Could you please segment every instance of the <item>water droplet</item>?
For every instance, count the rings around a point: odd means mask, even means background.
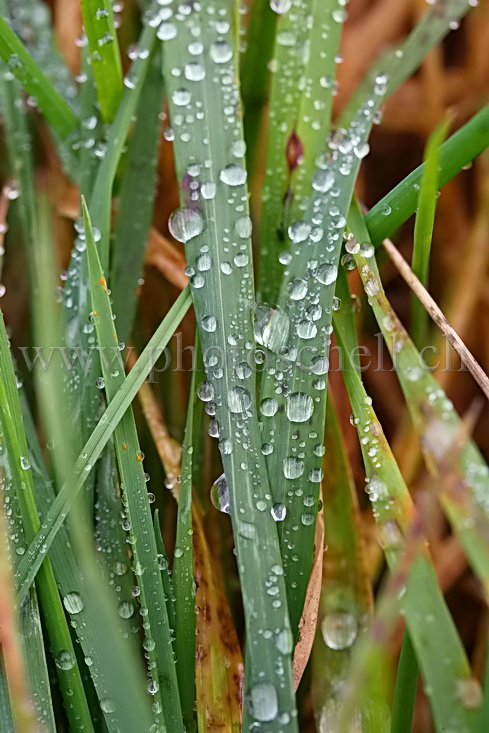
[[[198,397],[204,402],[209,402],[213,400],[215,392],[214,387],[211,382],[205,381],[199,387],[197,393]]]
[[[211,58],[214,62],[219,64],[226,63],[231,60],[233,54],[231,46],[225,41],[218,41],[211,44],[210,50],[210,54]]]
[[[474,709],[479,707],[482,703],[483,698],[482,691],[479,681],[473,678],[467,678],[465,679],[458,679],[456,685],[457,695],[464,707],[468,709]]]
[[[276,689],[273,684],[266,682],[260,682],[252,686],[250,692],[250,704],[253,717],[258,721],[263,722],[269,722],[276,719],[278,712],[278,698]]]
[[[70,592],[64,596],[63,600],[63,604],[67,612],[71,614],[78,614],[83,610],[84,606],[84,602],[81,596],[78,592]]]
[[[107,713],[111,713],[115,712],[115,705],[113,701],[109,698],[104,698],[100,700],[100,706],[103,712]]]
[[[292,4],[292,0],[270,0],[270,6],[272,10],[278,14],[283,14],[287,13],[290,9]]]
[[[216,320],[214,316],[209,315],[203,317],[201,323],[203,329],[207,332],[211,333],[216,331],[217,324]]]
[[[74,666],[75,660],[73,655],[70,651],[66,650],[62,650],[59,654],[57,658],[55,658],[55,663],[58,668],[64,671],[68,671]]]
[[[177,36],[177,30],[176,26],[172,23],[165,22],[160,25],[157,32],[157,35],[160,40],[169,41]]]
[[[230,499],[228,486],[226,480],[224,472],[214,483],[211,488],[210,496],[213,506],[220,511],[226,514],[230,514]]]
[[[314,407],[313,401],[311,396],[305,393],[296,392],[291,394],[287,399],[286,408],[286,413],[289,420],[296,423],[306,422],[312,415]]]
[[[211,200],[215,197],[216,193],[216,183],[208,181],[201,185],[201,191],[202,197],[206,200]]]
[[[226,184],[233,187],[244,184],[247,178],[247,173],[246,169],[242,166],[237,164],[229,164],[223,168],[220,172],[219,176],[221,181]]]
[[[275,353],[279,353],[285,346],[287,342],[290,327],[288,314],[278,306],[273,306],[266,304],[259,304],[255,309],[254,333],[256,342],[262,346]]]
[[[335,265],[328,263],[324,263],[318,267],[315,273],[317,280],[321,283],[325,285],[329,285],[335,282],[337,277],[337,268]]]
[[[302,221],[297,221],[289,226],[288,231],[289,236],[292,242],[296,244],[306,241],[310,235],[311,229],[310,225],[306,222]]]
[[[284,520],[286,516],[286,508],[284,504],[280,503],[277,503],[272,506],[271,511],[272,517],[275,521],[279,522]]]
[[[261,402],[260,409],[261,413],[265,416],[269,417],[273,417],[276,413],[278,409],[278,401],[274,398],[266,398]]]
[[[197,210],[186,208],[180,208],[173,212],[169,219],[169,230],[173,237],[179,241],[184,243],[201,234],[204,228],[204,220],[202,216]]]
[[[297,479],[303,474],[304,470],[304,462],[300,459],[294,456],[290,456],[285,458],[283,462],[283,471],[285,478],[290,479]]]
[[[30,469],[30,463],[28,457],[24,456],[21,456],[20,459],[20,465],[23,470],[27,470]]]
[[[314,174],[312,178],[312,185],[313,189],[321,193],[325,193],[329,191],[332,187],[334,183],[334,175],[332,171],[326,170],[317,170]]]
[[[99,389],[103,389],[105,386],[105,382],[103,378],[102,377],[98,377],[95,382],[97,388]]]
[[[172,97],[173,103],[177,106],[185,106],[189,104],[192,96],[191,92],[183,88],[173,90]]]
[[[289,297],[293,300],[297,301],[303,299],[307,293],[307,284],[305,280],[299,279],[292,279],[288,284]]]
[[[228,408],[231,413],[241,413],[249,409],[251,405],[251,400],[250,393],[243,387],[239,386],[235,386],[228,391]]]
[[[202,81],[205,77],[206,74],[205,69],[200,63],[196,62],[192,62],[185,65],[184,70],[185,78],[190,81]]]
[[[344,611],[335,611],[327,614],[323,619],[321,625],[321,630],[324,642],[330,649],[337,650],[342,650],[350,648],[356,640],[358,633],[358,620],[355,614]]]
[[[239,237],[244,238],[250,238],[252,231],[252,222],[250,216],[245,216],[238,219],[235,224],[236,231]]]
[[[132,617],[134,613],[134,605],[130,602],[124,601],[119,604],[118,609],[119,616],[124,619],[128,619]]]

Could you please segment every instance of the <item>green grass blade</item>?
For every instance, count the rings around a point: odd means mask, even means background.
[[[29,693],[35,708],[37,718],[42,724],[47,732],[54,733],[56,727],[51,697],[49,673],[47,667],[38,601],[35,588],[31,588],[30,592],[22,605],[18,610],[18,628],[23,659],[25,664],[24,672],[26,676]],[[18,502],[9,464],[6,448],[2,439],[0,443],[0,467],[2,498],[2,503],[7,509],[5,519],[5,532],[9,547],[10,561],[14,567],[19,561],[26,548],[26,541]]]
[[[84,27],[90,51],[90,59],[103,121],[107,123],[112,122],[120,102],[123,90],[122,75],[122,65],[116,31],[114,25],[114,19],[112,5],[108,0],[81,0],[81,4]]]
[[[123,511],[120,488],[118,482],[113,441],[109,441],[103,452],[97,467],[96,490],[96,518],[95,533],[97,548],[106,568],[106,573],[114,587],[119,615],[126,632],[137,633],[139,629],[135,603],[132,593],[135,582],[131,567],[128,549],[127,535],[122,526],[121,518]]]
[[[130,145],[125,173],[121,188],[119,210],[115,226],[110,283],[113,300],[113,310],[117,317],[117,327],[121,341],[128,342],[137,305],[137,292],[138,280],[142,273],[148,235],[153,213],[160,126],[159,114],[163,99],[163,83],[160,54],[156,53],[152,61],[141,94],[141,101]]]
[[[150,506],[134,417],[130,407],[114,431],[114,439],[123,495],[124,505],[130,527],[129,534],[134,562],[134,570],[140,592],[141,607],[145,610],[145,646],[150,662],[150,676],[149,689],[161,706],[160,713],[156,717],[167,730],[177,733],[183,733],[183,726],[176,672],[172,651],[171,634],[158,561],[158,554],[153,530]],[[105,359],[101,359],[106,396],[110,403],[124,380],[123,363],[118,347],[118,340],[114,327],[108,291],[93,236],[88,210],[82,198],[82,205],[86,239],[93,312],[99,346],[109,358],[109,365]]]
[[[178,11],[172,20],[173,30],[163,49],[165,81],[170,102],[170,115],[175,131],[175,158],[183,208],[171,217],[171,230],[182,241],[186,241],[187,262],[192,269],[191,286],[209,385],[216,407],[222,460],[231,499],[231,512],[245,613],[247,640],[251,652],[245,679],[245,727],[266,721],[268,731],[294,731],[297,727],[292,687],[290,630],[276,526],[271,513],[272,503],[264,457],[260,449],[261,442],[255,398],[256,384],[253,369],[246,367],[253,336],[251,320],[254,296],[247,195],[234,42],[230,4],[225,0],[214,0],[205,9],[194,4],[186,16]],[[197,36],[202,45],[200,54],[181,54]],[[264,639],[263,628],[276,629],[285,642],[277,644],[276,634]],[[183,76],[176,76],[173,69],[183,69]],[[210,6],[219,23],[211,19]],[[243,440],[243,424],[248,437]]]
[[[418,665],[414,649],[407,630],[405,630],[403,640],[397,674],[392,713],[392,720],[391,733],[411,733],[418,682]]]
[[[298,121],[301,96],[300,80],[304,73],[306,62],[306,46],[310,33],[308,24],[314,0],[294,0],[288,12],[280,16],[277,23],[273,59],[274,72],[272,79],[264,180],[262,190],[263,205],[260,226],[260,275],[258,287],[261,300],[268,303],[276,303],[283,269],[277,257],[285,245],[287,234],[287,222],[284,211],[291,171],[297,163],[295,158],[299,155],[298,142],[294,132]]]
[[[434,568],[424,555],[419,555],[411,566],[405,592],[401,601],[407,624],[427,689],[437,730],[442,731],[450,728],[471,730],[475,717],[475,711],[470,704],[465,706],[463,689],[477,684],[471,677],[470,667],[461,641],[439,588]],[[343,373],[359,437],[367,475],[367,491],[371,500],[375,519],[378,524],[386,558],[391,567],[395,567],[405,547],[413,515],[413,508],[409,493],[380,425],[371,406],[371,400],[367,395],[341,338],[341,332],[337,332],[338,343],[342,347],[345,367]],[[441,666],[437,657],[437,650],[443,648],[445,665]]]
[[[41,0],[31,0],[28,5],[21,0],[6,0],[11,21],[11,26],[24,44],[38,66],[48,77],[56,90],[76,111],[77,107],[77,87],[63,55],[57,47],[53,19],[53,14],[49,6]],[[3,2],[3,8],[7,7]]]
[[[324,458],[323,505],[325,532],[325,551],[324,555],[322,585],[317,628],[312,657],[312,694],[317,726],[321,731],[321,720],[329,722],[331,727],[338,716],[342,700],[341,691],[348,682],[352,671],[352,661],[367,627],[373,604],[371,584],[367,572],[356,491],[340,427],[337,419],[335,407],[329,394],[329,406],[326,418],[325,443],[328,447]]]
[[[438,174],[438,187],[441,188],[482,152],[489,146],[489,105],[484,107],[446,141],[439,149]],[[419,193],[419,188],[423,175],[425,163],[414,170],[372,208],[366,216],[366,221],[371,240],[376,246],[401,226],[415,211]]]
[[[70,724],[75,731],[92,731],[93,727],[73,646],[50,560],[47,557],[39,569],[37,588],[49,636],[51,648],[58,672],[58,678]],[[0,392],[0,418],[14,484],[19,502],[26,537],[30,542],[40,527],[35,500],[31,469],[28,460],[28,451],[22,419],[14,372],[9,350],[3,315],[0,320],[0,355],[1,369]]]
[[[0,56],[7,64],[10,71],[21,83],[30,95],[36,98],[39,108],[52,128],[63,138],[76,130],[78,126],[78,119],[69,105],[55,89],[51,82],[39,67],[9,25],[6,19],[0,14]]]
[[[0,719],[2,722],[4,733],[16,733],[14,727],[7,683],[4,665],[3,654],[0,654]]]
[[[277,15],[271,8],[269,0],[254,0],[249,11],[250,17],[246,41],[246,48],[241,68],[241,90],[244,108],[244,138],[246,142],[246,156],[248,173],[251,177],[253,171],[260,139],[260,129],[264,105],[267,98],[270,81],[270,75],[268,67],[273,52]]]
[[[422,356],[417,350],[385,296],[374,256],[367,259],[358,254],[356,258],[359,271],[366,289],[371,296],[371,304],[377,321],[396,366],[397,373],[415,428],[419,435],[427,465],[433,475],[441,479],[440,496],[443,508],[467,555],[469,561],[482,583],[487,597],[489,593],[489,513],[486,499],[489,489],[487,466],[474,443],[464,439],[460,420],[451,403],[431,373],[427,370]],[[368,236],[364,220],[356,205],[352,208],[349,225],[359,241],[368,242]],[[447,468],[454,472],[455,481],[445,476]],[[456,489],[459,481],[464,490]]]
[[[187,730],[194,724],[196,636],[194,564],[193,558],[192,521],[193,431],[193,414],[194,396],[196,389],[196,371],[192,375],[183,448],[176,535],[174,556],[173,575],[175,594],[176,618],[175,631],[175,649],[177,660],[177,669],[184,720]]]
[[[425,163],[423,176],[421,180],[414,233],[414,243],[412,259],[412,267],[413,271],[424,286],[428,287],[429,264],[437,200],[438,180],[438,156],[439,147],[445,139],[448,129],[448,121],[444,121],[431,135],[426,147],[424,159]],[[419,300],[412,294],[411,303],[411,333],[414,341],[421,349],[425,344],[428,328],[428,314]]]
[[[185,289],[176,301],[141,354],[136,364],[129,374],[102,416],[75,463],[72,479],[64,484],[57,495],[45,517],[41,529],[31,543],[20,564],[16,576],[17,598],[21,603],[34,579],[43,560],[74,502],[78,493],[84,484],[92,468],[138,391],[155,364],[155,356],[160,355],[190,306],[191,301],[189,289]]]
[[[340,148],[337,141],[333,143],[330,161],[316,172],[316,185],[305,215],[291,226],[290,261],[285,269],[279,302],[289,330],[279,336],[283,346],[278,355],[269,350],[270,364],[262,381],[261,400],[273,400],[277,414],[263,416],[263,442],[273,444],[274,435],[280,436],[272,452],[267,457],[267,464],[274,489],[274,501],[286,507],[285,519],[280,524],[279,530],[283,551],[292,627],[296,634],[301,616],[311,567],[320,482],[322,478],[322,457],[327,393],[326,386],[333,301],[346,216],[361,158],[354,150],[361,151],[371,127],[375,111],[382,102],[385,86],[378,85],[360,109],[350,129],[345,133]],[[275,331],[280,331],[283,327],[280,321]],[[298,525],[300,532],[293,530]]]

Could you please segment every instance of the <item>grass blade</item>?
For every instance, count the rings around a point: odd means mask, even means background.
[[[112,122],[120,102],[123,90],[122,77],[122,65],[116,31],[114,25],[114,21],[112,5],[108,0],[81,0],[84,27],[90,51],[90,59],[103,121],[107,123]]]
[[[263,206],[260,227],[260,277],[258,287],[261,300],[268,303],[276,303],[282,271],[278,257],[286,241],[287,222],[284,211],[291,172],[300,157],[300,143],[294,131],[298,121],[301,96],[300,80],[304,73],[306,62],[306,46],[310,33],[308,25],[313,5],[313,0],[305,2],[294,0],[287,13],[280,15],[277,23],[273,61],[274,74],[272,79],[265,173],[262,191]]]
[[[250,177],[254,168],[260,137],[260,125],[264,106],[266,101],[270,79],[268,67],[273,51],[277,14],[272,10],[269,0],[254,0],[249,11],[250,17],[246,42],[246,51],[242,61],[241,74],[241,89],[244,108],[244,137],[247,145],[246,150],[247,167]]]
[[[79,670],[76,660],[73,645],[50,561],[47,557],[39,569],[37,587],[41,605],[43,610],[53,655],[58,671],[58,677],[70,723],[74,730],[93,731],[91,719]],[[13,368],[2,314],[0,321],[0,354],[1,370],[0,391],[0,418],[14,484],[19,502],[26,539],[31,541],[40,527],[34,495],[34,490],[31,469],[28,460],[28,452]]]
[[[150,680],[148,689],[161,706],[162,722],[168,731],[183,732],[183,727],[176,673],[172,652],[171,636],[158,559],[158,554],[153,530],[150,506],[135,423],[130,407],[114,431],[114,438],[124,500],[124,504],[130,526],[130,535],[135,572],[140,590],[141,607],[145,610],[145,647],[150,659]],[[114,328],[108,291],[97,252],[87,208],[82,199],[93,310],[99,346],[108,354],[115,349],[115,357],[109,364],[102,358],[102,368],[106,394],[109,401],[113,398],[124,380],[122,359],[117,345],[118,341]]]
[[[330,725],[337,719],[341,705],[341,690],[351,674],[352,660],[365,631],[373,606],[372,591],[366,567],[361,536],[358,502],[344,443],[331,394],[326,419],[325,443],[328,447],[324,460],[325,478],[323,482],[323,505],[325,529],[325,550],[323,564],[323,577],[317,630],[313,653],[312,688],[313,702],[318,729],[327,721]]]
[[[406,622],[416,653],[427,689],[437,730],[442,731],[450,726],[470,730],[475,719],[475,710],[479,705],[466,704],[463,691],[478,684],[471,676],[470,668],[463,646],[439,588],[433,566],[423,554],[418,554],[411,567],[401,604],[406,616]],[[337,332],[338,341],[343,350],[345,367],[344,377],[356,423],[367,475],[367,488],[389,566],[394,567],[400,558],[410,532],[419,533],[419,529],[413,530],[414,511],[409,494],[381,427],[371,406],[371,400],[367,395],[341,338],[341,332]],[[445,663],[441,670],[435,651],[443,646]]]
[[[160,126],[159,114],[163,98],[163,83],[160,54],[156,53],[152,61],[141,94],[141,102],[129,149],[126,169],[121,189],[119,210],[115,227],[110,279],[113,301],[113,310],[117,317],[118,332],[122,342],[128,342],[137,305],[137,285],[143,269],[143,264],[154,205],[155,183]]]
[[[393,233],[405,221],[415,212],[418,198],[419,187],[425,168],[425,163],[414,170],[373,207],[366,216],[367,226],[372,243],[376,246]],[[441,188],[482,152],[489,146],[489,104],[483,108],[445,142],[440,146],[438,168],[438,187]]]
[[[192,531],[193,427],[193,405],[196,388],[195,379],[195,371],[192,377],[182,453],[182,460],[173,571],[176,616],[175,631],[175,651],[177,659],[177,672],[185,727],[190,730],[194,724],[195,695],[196,621],[195,591]]]
[[[356,255],[358,268],[366,290],[371,296],[371,302],[375,317],[394,360],[400,384],[406,399],[415,428],[420,437],[427,466],[435,476],[443,477],[447,466],[455,465],[455,480],[442,481],[440,499],[446,514],[487,594],[489,593],[489,545],[487,539],[489,535],[487,506],[485,498],[489,489],[486,464],[475,445],[470,441],[464,439],[458,447],[459,437],[464,435],[458,415],[431,373],[427,371],[423,360],[389,303],[384,293],[371,246],[372,256],[367,259],[360,255]],[[359,209],[354,206],[349,223],[355,235],[368,242],[365,224]],[[456,489],[461,478],[462,486]]]
[[[429,262],[435,217],[438,183],[438,149],[446,137],[449,122],[445,121],[433,132],[427,144],[424,159],[425,165],[420,187],[414,234],[414,245],[412,259],[412,267],[413,271],[424,286],[428,285]],[[424,346],[428,327],[428,315],[419,300],[413,294],[411,302],[411,312],[412,324],[411,331],[413,339],[420,349]]]
[[[200,6],[193,5],[188,14],[177,12],[172,20],[173,29],[164,46],[164,70],[172,123],[176,129],[174,149],[182,206],[170,219],[172,233],[186,243],[187,262],[192,269],[191,286],[208,383],[216,407],[221,455],[231,500],[231,512],[243,597],[248,645],[252,651],[245,681],[246,691],[244,727],[266,721],[269,732],[297,730],[292,684],[290,631],[276,526],[271,513],[272,505],[264,457],[260,450],[261,442],[255,398],[256,390],[255,373],[246,367],[253,336],[251,319],[254,297],[247,195],[237,79],[231,9],[227,0],[216,0],[211,3],[218,23]],[[196,36],[201,39],[200,54],[182,53]],[[265,640],[263,628],[275,628],[285,642],[277,644],[276,634]],[[174,68],[183,68],[185,81],[173,74]],[[222,140],[212,134],[215,129],[223,130]],[[247,441],[243,440],[243,423],[248,433]],[[265,590],[272,584],[274,596]]]
[[[10,27],[4,16],[0,14],[0,56],[6,63],[10,71],[20,82],[31,96],[36,98],[39,108],[52,128],[63,138],[74,132],[78,126],[78,119],[69,105],[59,94]]]
[[[398,667],[392,714],[392,725],[391,729],[392,733],[410,733],[412,729],[412,723],[418,683],[418,665],[415,653],[407,629],[404,634],[400,657]]]
[[[41,564],[83,485],[94,463],[98,458],[141,386],[154,366],[156,355],[160,355],[178,325],[190,306],[190,292],[186,289],[175,302],[172,308],[155,333],[124,382],[113,398],[84,447],[76,462],[72,479],[64,484],[57,495],[45,517],[41,529],[31,543],[22,560],[16,573],[17,596],[19,603],[23,600],[38,571]]]

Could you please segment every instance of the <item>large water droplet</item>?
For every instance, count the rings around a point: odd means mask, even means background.
[[[266,304],[259,304],[255,309],[254,333],[256,342],[274,353],[278,353],[285,347],[288,337],[290,324],[288,314],[278,306],[273,306]]]
[[[216,63],[226,63],[231,60],[233,54],[231,46],[225,41],[218,41],[211,44],[210,51],[210,55],[212,60]]]
[[[179,241],[184,243],[199,235],[204,230],[204,220],[202,216],[197,210],[186,208],[179,208],[170,215],[169,222],[169,230],[173,237]]]
[[[263,415],[269,417],[273,417],[276,413],[278,409],[278,401],[274,398],[265,398],[260,405],[260,410]]]
[[[236,186],[241,185],[245,183],[247,178],[247,173],[246,169],[242,166],[237,164],[229,164],[223,168],[220,172],[219,176],[221,181],[226,184],[230,186]]]
[[[337,277],[337,268],[335,265],[328,263],[324,263],[318,267],[315,273],[317,280],[321,283],[325,285],[329,285],[335,282]]]
[[[79,613],[83,610],[84,606],[84,602],[81,596],[78,592],[70,592],[64,596],[63,600],[63,604],[67,612],[71,614],[75,614]]]
[[[278,14],[283,14],[287,13],[290,9],[292,4],[292,0],[270,0],[270,6],[272,10]]]
[[[327,614],[323,619],[321,625],[321,630],[324,642],[330,649],[337,650],[342,650],[350,648],[356,640],[358,633],[358,618],[352,613],[344,611],[335,611]]]
[[[251,405],[251,400],[250,393],[243,387],[239,386],[235,386],[228,391],[228,407],[230,412],[235,413],[241,413],[249,409]]]
[[[278,711],[278,698],[276,689],[273,684],[266,682],[261,682],[252,686],[250,692],[250,704],[253,717],[258,721],[263,722],[268,722],[272,721],[276,718]]]
[[[307,421],[311,416],[313,412],[314,406],[312,397],[305,393],[296,392],[291,394],[288,398],[286,405],[286,412],[287,416],[291,422],[299,423]]]
[[[66,650],[62,650],[59,654],[55,659],[55,663],[58,668],[64,671],[70,670],[74,666],[75,660],[73,655],[70,651]]]
[[[220,511],[226,514],[230,514],[230,499],[228,486],[226,480],[224,472],[214,483],[211,488],[210,496],[213,506]]]
[[[290,456],[285,458],[283,462],[283,471],[285,478],[290,479],[297,479],[303,474],[304,470],[304,462],[300,459],[294,456]]]

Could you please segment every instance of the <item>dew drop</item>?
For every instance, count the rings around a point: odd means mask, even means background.
[[[305,393],[297,392],[292,394],[287,398],[286,409],[286,413],[288,418],[291,422],[298,423],[306,422],[312,415],[314,407],[312,397]]]
[[[84,606],[84,602],[81,596],[78,592],[70,592],[64,596],[63,600],[63,604],[67,612],[71,614],[78,614],[83,610]]]
[[[201,214],[197,210],[186,208],[179,208],[170,215],[169,222],[169,230],[173,237],[179,241],[184,243],[201,234],[204,228],[204,220]]]
[[[251,400],[250,393],[243,387],[239,386],[235,386],[228,391],[228,408],[231,413],[241,413],[249,409],[251,405]]]
[[[246,169],[242,166],[237,164],[229,164],[223,168],[220,172],[219,176],[221,181],[226,184],[233,187],[244,184],[247,178],[247,173]]]
[[[273,684],[266,682],[261,682],[252,686],[250,692],[250,704],[253,716],[257,721],[264,722],[269,722],[276,719],[278,712],[278,698],[276,689]]]
[[[337,650],[342,650],[350,648],[356,640],[358,633],[358,622],[357,618],[354,614],[344,611],[335,611],[327,614],[323,619],[321,625],[321,632],[325,643],[330,649]]]
[[[214,483],[211,488],[210,496],[213,506],[221,512],[226,514],[230,514],[230,499],[228,486],[226,480],[224,472]]]

